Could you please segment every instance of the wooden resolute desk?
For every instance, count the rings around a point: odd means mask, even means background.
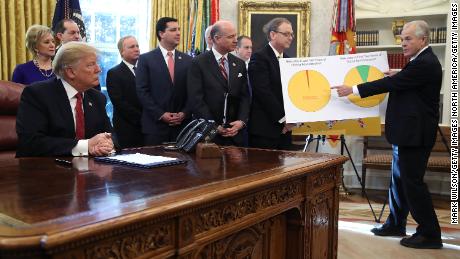
[[[88,170],[64,167],[55,163],[54,158],[26,158],[0,163],[0,258],[212,258],[337,258],[338,210],[338,189],[342,164],[347,160],[343,156],[271,151],[230,147],[223,150],[224,156],[220,159],[197,159],[191,154],[164,152],[158,148],[145,148],[136,152],[173,156],[188,160],[188,164],[152,169],[139,169],[117,165],[101,164],[85,158],[76,159],[75,164],[88,164]]]

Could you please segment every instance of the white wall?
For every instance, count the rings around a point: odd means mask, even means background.
[[[328,54],[330,38],[331,36],[331,20],[334,1],[332,0],[310,0],[312,5],[311,18],[311,25],[310,29],[311,39],[310,56],[323,56]],[[220,3],[220,18],[224,20],[231,20],[237,27],[238,23],[238,0],[222,0]],[[299,2],[298,0],[293,2]]]

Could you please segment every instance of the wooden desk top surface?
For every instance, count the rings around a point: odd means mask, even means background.
[[[94,230],[90,227],[97,224],[99,231],[118,225],[126,224],[143,217],[149,217],[192,207],[201,202],[222,198],[231,193],[272,183],[291,177],[303,175],[308,170],[312,171],[329,165],[336,166],[345,162],[345,157],[335,155],[272,151],[229,147],[223,149],[223,157],[218,159],[196,159],[194,154],[171,152],[164,152],[159,146],[129,151],[176,157],[187,160],[187,164],[151,169],[142,169],[118,165],[100,163],[88,158],[74,158],[74,168],[62,166],[56,163],[53,158],[24,158],[0,162],[0,248],[15,243],[21,238],[24,245],[35,243],[46,236],[48,245],[54,239],[56,244],[75,235]]]

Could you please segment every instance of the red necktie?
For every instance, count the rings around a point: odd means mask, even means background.
[[[228,81],[228,77],[226,68],[225,67],[225,60],[226,60],[225,56],[222,56],[219,63],[219,66],[221,73],[225,79],[227,81]]]
[[[168,60],[168,67],[169,73],[171,77],[172,82],[174,83],[174,64],[173,53],[170,51],[167,52]]]
[[[76,139],[78,140],[85,139],[85,124],[83,108],[83,101],[82,103],[83,97],[81,91],[74,96],[77,98],[75,109],[75,126],[76,132],[75,130]]]

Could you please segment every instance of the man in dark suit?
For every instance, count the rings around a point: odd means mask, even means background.
[[[237,38],[237,46],[235,50],[236,56],[243,60],[246,64],[246,68],[248,69],[248,65],[252,54],[252,41],[250,37],[243,35],[242,35]]]
[[[263,30],[267,37],[269,43],[251,56],[248,69],[249,75],[249,79],[253,93],[251,111],[249,123],[249,145],[252,147],[274,149],[282,149],[287,150],[291,148],[291,130],[294,124],[287,124],[285,118],[279,62],[278,59],[288,57],[282,52],[289,48],[294,38],[293,30],[290,22],[284,18],[274,18],[265,25]]]
[[[143,136],[141,128],[141,123],[142,107],[137,96],[136,87],[135,74],[136,64],[140,54],[138,42],[134,36],[125,36],[120,39],[118,43],[118,48],[122,58],[122,62],[109,70],[107,74],[107,90],[114,108],[113,121],[114,129],[117,135],[117,138],[121,148],[136,147],[143,146]]]
[[[234,145],[239,146],[243,145],[243,137],[240,131],[247,123],[249,110],[249,100],[247,88],[247,83],[246,68],[244,62],[240,59],[229,53],[235,49],[237,42],[236,30],[232,23],[228,21],[218,21],[213,26],[210,33],[213,43],[211,51],[207,51],[197,57],[193,60],[188,73],[187,85],[191,104],[193,108],[193,114],[195,118],[203,118],[213,120],[218,124],[218,134],[214,140],[217,144],[224,145]],[[225,99],[227,102],[227,116],[224,116]]]
[[[390,207],[390,214],[383,226],[371,230],[375,235],[386,236],[405,236],[408,211],[418,224],[415,235],[400,240],[401,245],[414,248],[442,248],[440,227],[433,206],[429,191],[423,180],[429,156],[435,141],[439,118],[439,104],[442,75],[442,68],[437,58],[429,45],[429,28],[425,21],[414,21],[405,24],[401,35],[403,52],[404,56],[410,58],[410,62],[398,73],[386,73],[390,76],[374,81],[351,87],[347,86],[336,86],[339,96],[346,96],[353,93],[363,97],[389,92],[389,96],[386,113],[385,131],[387,139],[394,147],[394,154],[391,186],[389,191]]]
[[[22,94],[18,110],[16,128],[17,128],[18,142],[17,157],[32,156],[80,156],[91,155],[100,156],[109,154],[113,149],[113,143],[111,137],[111,126],[105,110],[106,99],[103,94],[91,88],[99,84],[98,76],[101,70],[97,63],[97,49],[81,42],[69,42],[61,47],[53,61],[53,70],[57,78],[35,83],[25,88]]]
[[[179,43],[180,39],[180,29],[176,18],[164,17],[159,19],[156,25],[156,34],[159,41],[159,46],[155,49],[139,57],[136,73],[136,85],[138,96],[143,108],[142,119],[142,130],[145,136],[145,145],[156,145],[166,142],[174,141],[190,115],[187,105],[186,77],[188,68],[191,62],[191,57],[175,49]]]
[[[82,40],[79,28],[77,24],[74,20],[70,19],[61,19],[56,25],[54,29],[54,34],[59,44],[57,48],[57,50],[63,45],[69,42],[76,41],[80,41]]]

